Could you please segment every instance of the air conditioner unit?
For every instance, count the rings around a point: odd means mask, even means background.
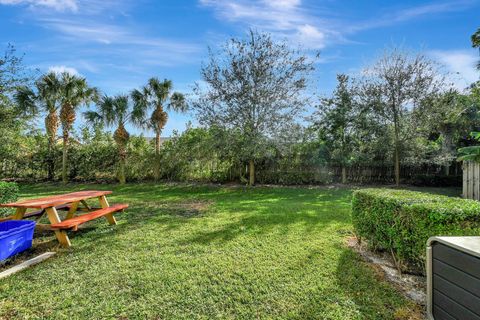
[[[431,237],[427,243],[427,314],[429,320],[467,320],[471,319],[480,320],[480,237]]]

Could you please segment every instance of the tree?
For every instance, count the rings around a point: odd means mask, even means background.
[[[59,125],[59,118],[58,114],[59,104],[59,81],[55,73],[50,72],[50,73],[44,75],[35,82],[36,92],[26,86],[20,87],[15,95],[17,106],[23,114],[29,114],[46,113],[45,122],[45,126],[48,139],[48,154],[47,165],[48,179],[53,181],[54,175],[54,163],[53,148],[55,144]]]
[[[147,84],[139,90],[137,89],[133,90],[131,94],[132,98],[137,109],[142,110],[153,109],[151,116],[145,124],[147,128],[152,129],[155,133],[155,152],[158,162],[159,158],[161,141],[161,134],[168,120],[168,115],[165,109],[180,112],[186,112],[187,106],[184,95],[178,92],[172,92],[173,88],[172,81],[165,79],[161,81],[156,77],[150,78]],[[158,180],[160,170],[159,163],[157,163],[154,171],[155,179]]]
[[[480,50],[480,28],[478,28],[476,32],[471,36],[472,47],[477,48]],[[477,65],[477,69],[479,69],[480,71],[480,59]]]
[[[14,158],[17,151],[19,143],[23,139],[22,134],[24,129],[27,128],[27,121],[31,119],[32,115],[19,114],[17,109],[15,108],[14,95],[18,88],[30,85],[33,79],[31,71],[26,69],[23,63],[23,56],[17,54],[16,50],[12,45],[8,45],[0,59],[0,135],[2,138],[0,145],[0,158],[7,162]]]
[[[18,56],[14,47],[15,46],[9,44],[6,49],[4,55],[0,57],[0,106],[2,111],[4,108],[12,106],[12,97],[18,88],[29,84],[32,79],[32,74],[26,70],[23,64],[23,56]],[[0,120],[4,120],[1,117]]]
[[[444,88],[444,80],[436,64],[422,54],[411,54],[396,48],[389,50],[372,65],[364,70],[364,76],[362,88],[362,98],[364,105],[384,121],[393,126],[393,132],[395,181],[398,186],[400,182],[400,169],[402,146],[413,135],[412,128],[408,122],[414,120],[411,116],[411,111],[416,108],[419,102],[436,93]]]
[[[337,80],[338,84],[331,98],[322,99],[320,106],[318,111],[314,113],[314,125],[320,129],[322,135],[329,145],[333,160],[340,164],[342,168],[342,183],[347,183],[346,168],[352,156],[354,138],[355,122],[355,95],[348,76],[344,74],[337,74]]]
[[[438,139],[441,145],[439,153],[435,162],[444,165],[444,175],[449,175],[450,167],[456,156],[456,149],[465,133],[475,129],[480,124],[478,114],[478,107],[475,103],[470,95],[461,94],[455,90],[451,89],[431,96],[421,102],[416,111],[414,117],[420,120],[423,129],[429,136],[433,133],[438,133]]]
[[[314,69],[313,62],[296,50],[290,49],[285,41],[276,43],[269,34],[261,33],[251,30],[247,39],[230,39],[217,54],[209,49],[209,60],[201,69],[202,78],[206,84],[205,88],[197,84],[194,91],[197,97],[192,106],[200,123],[207,126],[215,126],[238,131],[241,144],[238,157],[249,164],[249,184],[253,185],[255,181],[255,161],[262,153],[262,147],[268,139],[294,121],[308,101],[303,93],[307,85],[307,77]]]
[[[90,111],[83,113],[88,121],[94,123],[102,123],[108,126],[116,126],[113,137],[117,146],[119,161],[118,179],[121,184],[126,184],[126,176],[125,172],[127,153],[127,146],[130,136],[130,135],[125,128],[125,126],[129,121],[137,125],[143,122],[143,116],[145,111],[141,109],[143,106],[136,105],[132,111],[128,95],[118,95],[114,97],[104,96],[97,105],[97,111]]]
[[[67,72],[64,72],[60,74],[59,84],[60,100],[61,105],[60,114],[60,119],[62,126],[63,145],[62,164],[62,180],[64,183],[68,182],[67,172],[68,156],[69,136],[76,118],[76,112],[79,107],[83,105],[87,105],[91,102],[97,101],[99,94],[97,89],[89,86],[85,78],[74,75]]]

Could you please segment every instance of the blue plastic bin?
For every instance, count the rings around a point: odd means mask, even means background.
[[[35,221],[31,221],[11,220],[12,221],[0,222],[0,261],[8,258],[16,254],[28,249],[32,246],[32,242],[35,225]]]

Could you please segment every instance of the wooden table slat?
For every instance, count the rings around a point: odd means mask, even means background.
[[[50,196],[42,198],[25,200],[12,203],[0,204],[0,207],[30,208],[42,209],[83,200],[102,196],[107,195],[112,193],[112,191],[106,191],[88,190],[86,191],[81,191],[58,195]]]

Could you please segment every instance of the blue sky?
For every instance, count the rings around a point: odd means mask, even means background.
[[[125,93],[143,84],[150,76],[172,79],[176,90],[188,93],[195,82],[200,80],[199,70],[202,60],[205,60],[208,46],[215,48],[231,36],[243,36],[249,28],[270,32],[277,38],[286,40],[293,46],[301,46],[306,52],[321,51],[314,82],[318,94],[329,94],[335,85],[335,75],[340,72],[354,74],[370,63],[389,45],[401,45],[412,50],[421,50],[445,65],[457,87],[461,88],[478,79],[480,74],[473,68],[479,52],[471,48],[470,36],[480,25],[480,0],[415,1],[301,0],[166,0],[162,1],[144,0],[0,0],[0,42],[5,48],[8,42],[25,54],[25,64],[41,70],[69,70],[87,77],[90,83],[108,94]],[[168,136],[175,130],[183,131],[190,115],[171,114],[163,135]]]

